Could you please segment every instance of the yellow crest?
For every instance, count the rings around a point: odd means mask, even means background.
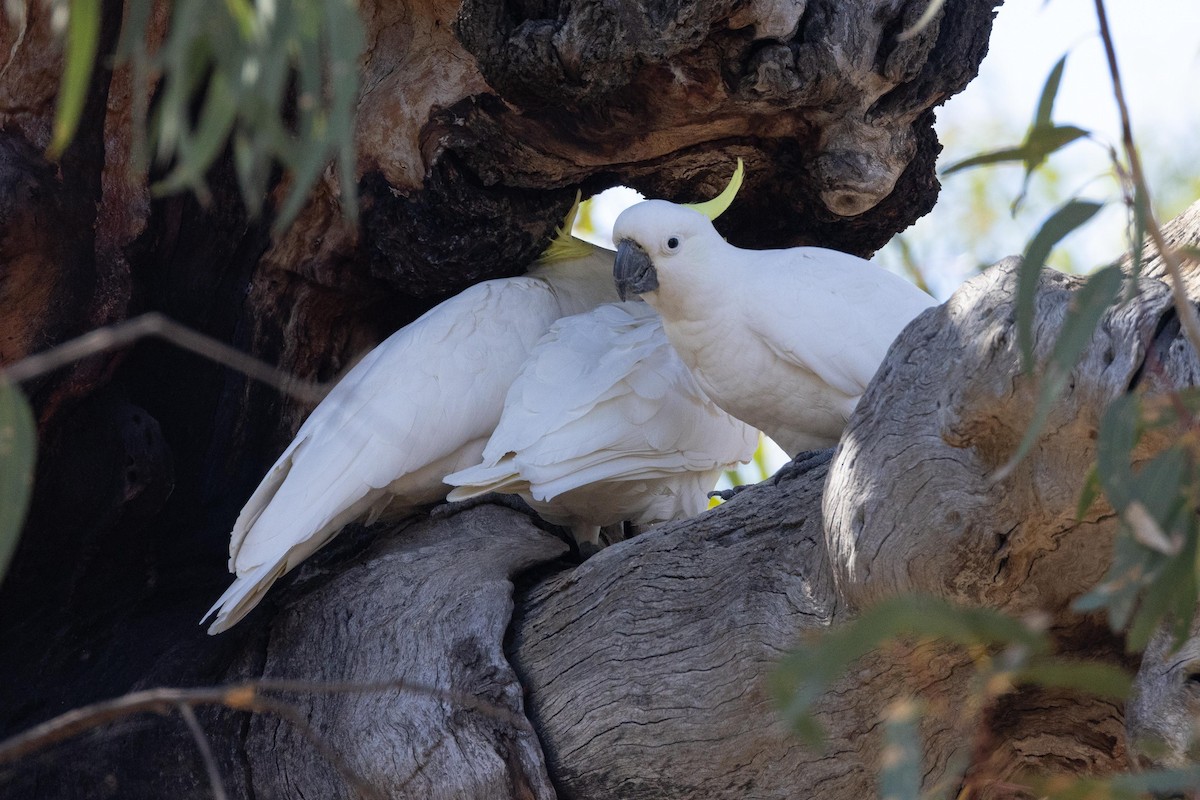
[[[593,252],[594,248],[591,244],[575,237],[571,233],[577,215],[581,209],[591,203],[591,199],[581,203],[581,192],[577,191],[575,200],[561,225],[556,228],[555,234],[550,243],[536,261],[540,264],[545,264],[585,257]]]
[[[703,214],[711,220],[715,220],[721,214],[728,209],[742,184],[744,176],[744,166],[742,160],[739,156],[736,168],[727,186],[717,197],[701,203],[691,204],[682,204],[686,207]]]

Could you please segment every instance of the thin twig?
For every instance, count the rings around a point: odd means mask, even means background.
[[[215,800],[228,800],[221,774],[207,737],[191,706],[185,703],[178,703],[176,708],[184,720],[200,752]]]
[[[1196,353],[1200,354],[1200,316],[1188,298],[1183,283],[1181,266],[1174,252],[1167,244],[1154,214],[1149,191],[1133,137],[1131,120],[1125,98],[1116,58],[1115,48],[1109,27],[1103,0],[1095,0],[1100,35],[1104,45],[1122,128],[1122,141],[1129,162],[1130,172],[1137,187],[1141,192],[1145,206],[1146,227],[1163,261],[1169,276],[1174,303],[1186,337]],[[1133,244],[1141,248],[1141,241]]]
[[[36,354],[24,358],[0,370],[0,375],[15,383],[23,382],[96,354],[130,345],[143,338],[156,337],[228,367],[269,385],[283,393],[308,402],[318,403],[328,392],[332,385],[304,381],[220,341],[195,331],[157,312],[149,313],[92,331]]]
[[[140,691],[73,709],[0,742],[0,764],[9,763],[32,752],[129,715],[149,712],[167,715],[180,706],[219,705],[235,710],[258,711],[263,691],[328,694],[403,691],[455,703],[525,730],[531,728],[528,719],[494,703],[466,694],[400,680],[372,683],[324,682],[284,679],[264,679],[214,687],[194,688],[159,688]]]

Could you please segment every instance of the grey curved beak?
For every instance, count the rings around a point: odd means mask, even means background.
[[[620,300],[625,300],[628,295],[638,295],[658,289],[657,273],[649,256],[641,246],[629,239],[623,239],[618,245],[614,265],[614,280]]]

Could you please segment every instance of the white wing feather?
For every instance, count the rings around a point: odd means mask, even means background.
[[[481,465],[447,476],[446,481],[459,487],[449,494],[451,501],[498,490],[521,494],[545,519],[581,530],[627,519],[648,524],[701,512],[721,470],[752,458],[759,432],[723,412],[707,398],[668,343],[658,315],[643,302],[602,305],[591,312],[559,320],[534,349],[507,396],[501,420],[487,445]]]
[[[504,396],[533,344],[563,312],[562,299],[548,282],[534,276],[482,282],[442,303],[380,344],[352,369],[312,413],[241,512],[231,534],[230,569],[238,578],[208,613],[217,615],[209,633],[218,633],[239,621],[259,600],[272,583],[330,540],[346,524],[367,514],[376,515],[392,503],[410,508],[445,496],[444,475],[478,460],[484,443],[500,417]]]
[[[856,397],[865,391],[894,338],[919,313],[937,302],[911,283],[858,257],[832,250],[810,247],[760,253],[741,251],[758,260],[744,272],[747,277],[740,289],[752,292],[746,303],[756,310],[747,317],[748,326],[782,359],[809,371],[844,395]]]

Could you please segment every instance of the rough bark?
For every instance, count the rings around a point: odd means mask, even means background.
[[[1192,625],[1189,638],[1176,648],[1172,633],[1164,628],[1154,636],[1147,647],[1134,682],[1126,714],[1126,728],[1128,747],[1135,762],[1142,767],[1175,767],[1194,766],[1196,759],[1196,720],[1200,707],[1200,700],[1197,696],[1197,684],[1200,680],[1200,620]]]
[[[71,706],[137,686],[265,676],[364,681],[401,678],[483,696],[532,720],[538,735],[454,703],[401,693],[288,697],[357,772],[397,796],[561,797],[858,797],[875,789],[880,712],[889,701],[917,692],[931,701],[923,730],[933,784],[956,756],[973,757],[972,780],[985,784],[1024,766],[1099,773],[1124,764],[1119,707],[1062,694],[1017,692],[987,711],[982,735],[964,710],[971,661],[953,648],[905,645],[869,656],[820,705],[833,747],[805,750],[773,721],[763,681],[778,654],[875,599],[913,588],[1014,611],[1051,610],[1064,651],[1120,661],[1120,642],[1063,609],[1103,568],[1114,521],[1102,506],[1078,524],[1071,517],[1099,412],[1115,394],[1157,379],[1137,369],[1152,346],[1174,382],[1194,386],[1200,371],[1172,325],[1162,287],[1148,279],[1138,303],[1109,317],[1030,459],[1001,484],[987,483],[1029,422],[1033,386],[1017,372],[1011,315],[1011,264],[982,277],[909,328],[865,398],[835,461],[749,491],[718,511],[614,545],[581,566],[560,559],[561,543],[509,512],[484,510],[344,539],[276,591],[254,619],[214,641],[194,624],[222,587],[229,522],[306,411],[201,360],[152,344],[88,362],[31,386],[43,429],[37,503],[0,601],[0,730],[14,731]],[[144,179],[124,180],[130,132],[128,75],[97,69],[80,138],[58,165],[44,159],[62,53],[39,2],[0,82],[0,335],[3,361],[145,308],[159,310],[307,377],[325,378],[446,293],[487,277],[522,272],[579,186],[589,192],[620,182],[681,201],[713,193],[738,155],[751,171],[746,191],[721,224],[732,241],[757,247],[810,243],[867,254],[930,207],[936,193],[931,109],[970,80],[985,50],[994,0],[949,3],[930,29],[902,45],[893,37],[923,10],[925,2],[720,2],[365,1],[361,5],[369,39],[357,128],[361,222],[345,223],[333,183],[320,185],[294,227],[277,238],[240,208],[227,162],[213,169],[209,208],[183,197],[151,201]],[[179,719],[150,719],[61,748],[0,774],[0,795],[24,798],[210,796],[198,755]],[[214,711],[204,716],[231,789],[264,799],[310,786],[316,796],[346,796],[344,781],[286,722]],[[1076,279],[1046,275],[1039,298],[1037,340],[1042,355],[1059,327]],[[122,3],[105,2],[101,58],[114,42]],[[1200,216],[1193,209],[1171,235],[1195,242]],[[8,53],[18,33],[0,27],[0,53]]]
[[[996,0],[952,3],[926,32],[902,45],[893,37],[923,9],[923,2],[757,0],[753,3],[577,0],[542,2],[360,2],[367,37],[356,126],[358,189],[363,210],[357,226],[344,221],[334,182],[321,183],[289,231],[273,236],[266,219],[247,218],[227,155],[206,176],[213,198],[205,208],[189,197],[151,198],[149,176],[130,171],[133,84],[128,69],[109,67],[125,4],[102,3],[102,36],[78,137],[57,164],[46,160],[63,54],[48,4],[28,1],[26,25],[0,25],[0,364],[142,310],[156,310],[306,378],[331,379],[368,348],[445,295],[483,278],[521,273],[544,244],[579,186],[589,193],[623,181],[673,200],[693,200],[722,186],[735,156],[746,157],[751,180],[723,226],[732,240],[749,245],[816,243],[868,254],[931,207],[937,192],[932,109],[971,79],[985,51]],[[218,366],[159,343],[88,359],[29,385],[40,423],[39,471],[34,506],[12,570],[0,590],[0,730],[13,731],[73,704],[124,691],[150,673],[163,654],[194,645],[192,623],[222,586],[228,529],[239,508],[309,409]],[[160,41],[170,15],[167,3],[156,8],[150,37]],[[198,664],[223,659],[224,644],[205,651]],[[201,680],[216,674],[199,667],[173,675]]]
[[[307,592],[273,619],[245,672],[253,676],[301,676],[315,681],[371,683],[405,680],[447,695],[441,697],[403,691],[302,695],[288,701],[339,751],[349,769],[385,796],[436,798],[485,797],[553,798],[536,734],[523,715],[523,691],[503,654],[502,644],[511,614],[511,576],[565,553],[566,545],[512,512],[487,505],[440,523],[426,523],[395,532],[319,589]],[[242,736],[248,796],[276,796],[349,797],[335,767],[315,755],[304,734],[287,721],[256,714]],[[520,722],[519,726],[468,707],[457,697],[475,698]]]
[[[907,329],[859,405],[842,440],[826,496],[825,515],[835,576],[849,601],[860,606],[894,594],[919,591],[1016,613],[1038,610],[1056,614],[1100,578],[1108,567],[1113,511],[1099,503],[1080,522],[1075,519],[1079,490],[1094,459],[1099,419],[1109,401],[1140,384],[1148,348],[1158,346],[1155,335],[1175,341],[1179,329],[1162,324],[1173,315],[1167,286],[1157,281],[1143,283],[1138,300],[1109,314],[1069,379],[1066,392],[1047,419],[1045,432],[1032,452],[1002,481],[992,476],[1011,458],[1033,417],[1039,383],[1021,372],[1014,325],[1016,278],[1014,258],[960,288],[947,303],[924,314]],[[1048,360],[1079,278],[1044,271],[1036,305],[1036,358]],[[1167,362],[1167,374],[1194,381],[1193,363],[1183,351]]]

